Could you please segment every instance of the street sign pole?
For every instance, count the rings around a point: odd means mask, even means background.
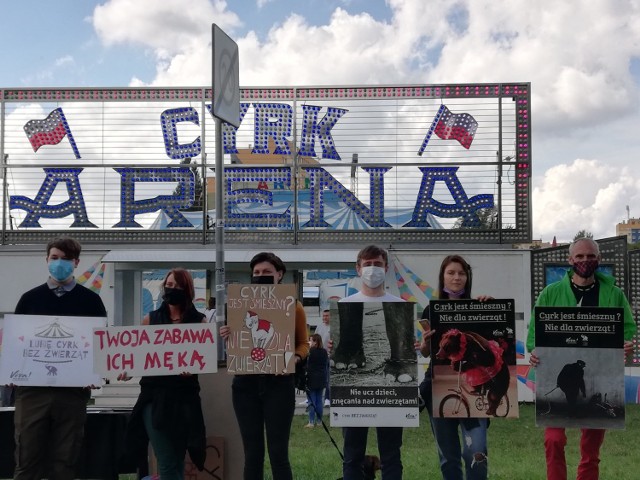
[[[215,246],[216,250],[215,269],[215,287],[216,309],[216,321],[219,325],[225,323],[225,312],[226,298],[225,282],[224,227],[223,189],[224,167],[222,147],[222,120],[216,117],[215,120],[215,177],[216,181],[215,204]]]
[[[213,56],[212,69],[212,110],[215,120],[215,184],[216,188],[215,197],[215,243],[216,247],[215,274],[216,322],[220,324],[225,323],[226,288],[225,271],[224,218],[224,172],[222,132],[222,121],[239,127],[239,73],[238,50],[237,44],[217,26],[212,24],[212,50]]]

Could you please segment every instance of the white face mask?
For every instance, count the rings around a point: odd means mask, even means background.
[[[374,289],[378,287],[384,283],[386,272],[384,268],[376,266],[366,266],[361,268],[361,277],[364,284],[370,288]]]

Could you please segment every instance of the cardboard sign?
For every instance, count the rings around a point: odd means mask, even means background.
[[[6,314],[3,335],[2,358],[0,365],[0,384],[14,384],[20,386],[84,387],[91,385],[100,385],[100,376],[94,373],[92,360],[93,338],[93,329],[106,325],[106,318],[96,317],[78,317],[22,315]]]
[[[430,327],[436,331],[431,340],[432,400],[434,417],[450,418],[455,417],[468,418],[506,417],[515,418],[519,417],[516,360],[515,307],[514,299],[492,299],[487,301],[467,300],[431,300],[429,304]]]
[[[536,352],[540,362],[536,369],[536,426],[605,429],[623,429],[625,422],[625,400],[623,339],[624,331],[624,310],[620,308],[594,307],[536,307],[534,311]]]
[[[118,373],[126,371],[129,376],[144,376],[175,375],[185,372],[194,374],[217,372],[216,324],[198,323],[196,324],[150,325],[98,328],[93,331],[94,343],[94,359],[95,371],[107,377],[115,377]]]
[[[331,389],[331,427],[346,427],[373,426],[380,427],[419,427],[417,359],[414,341],[415,304],[407,302],[341,302],[332,304],[330,321],[333,344],[330,379]]]
[[[227,365],[228,373],[239,374],[286,374],[295,372],[295,333],[296,289],[295,285],[256,284],[246,285],[235,284],[229,286],[227,295],[228,323],[231,333],[227,340]]]

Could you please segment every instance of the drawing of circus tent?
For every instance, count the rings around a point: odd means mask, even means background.
[[[330,190],[324,190],[322,203],[324,212],[323,220],[330,225],[322,228],[337,230],[359,230],[377,229],[381,227],[372,227],[347,205],[338,194]],[[282,190],[271,190],[272,196],[272,205],[266,205],[253,202],[232,205],[229,213],[233,215],[240,214],[259,214],[263,215],[280,214],[293,211],[293,192]],[[392,207],[384,205],[384,220],[394,228],[399,228],[411,221],[415,206],[403,207]],[[298,193],[298,207],[300,222],[302,226],[310,220],[309,214],[311,205],[310,195],[309,191],[303,191]],[[165,230],[172,219],[163,210],[149,229]],[[201,228],[203,216],[202,212],[194,211],[187,212],[180,211],[195,228]],[[442,225],[430,212],[426,217],[431,229],[443,229]],[[258,228],[253,226],[240,227],[232,226],[232,230],[250,230]],[[215,210],[209,210],[208,215],[210,219],[215,219]]]
[[[43,326],[40,330],[35,333],[35,337],[52,338],[69,338],[74,336],[72,332],[68,331],[64,326],[55,321],[50,324]]]

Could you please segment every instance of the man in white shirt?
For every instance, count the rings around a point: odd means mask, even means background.
[[[384,283],[388,267],[388,255],[384,249],[372,245],[362,249],[358,254],[356,266],[357,275],[362,278],[362,286],[360,292],[344,298],[339,302],[351,302],[355,303],[372,302],[404,302],[404,300],[386,292]],[[381,463],[382,480],[398,480],[402,478],[401,448],[403,431],[402,427],[376,427],[377,437]],[[364,479],[363,468],[363,462],[365,457],[368,431],[368,427],[343,427],[344,444],[343,480],[360,480]],[[364,354],[362,350],[362,315],[360,315],[359,331],[357,322],[348,322],[356,327],[347,331],[340,330],[340,341],[336,350],[337,364],[339,359],[351,366],[352,362],[357,366],[364,366]],[[342,345],[347,345],[346,351],[340,351]]]

